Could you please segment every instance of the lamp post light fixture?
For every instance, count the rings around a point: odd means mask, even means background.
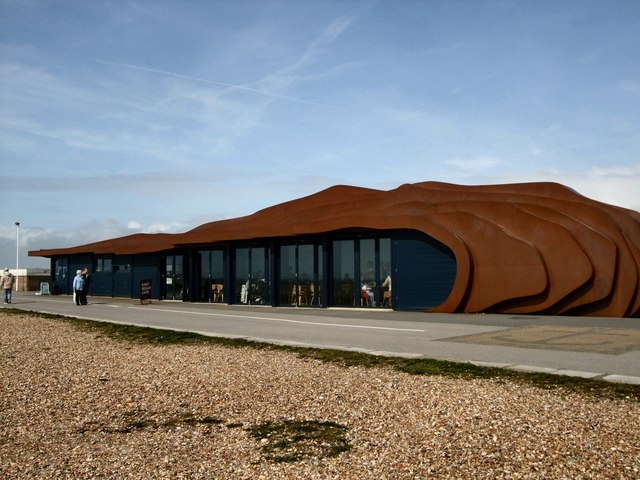
[[[20,222],[15,222],[16,228],[16,276],[15,280],[16,288],[16,293],[19,289],[19,271],[18,273],[19,265],[19,242]]]

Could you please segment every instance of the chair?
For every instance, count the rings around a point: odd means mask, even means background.
[[[386,306],[384,305],[391,307],[392,305],[392,297],[391,292],[392,291],[388,290],[384,292],[383,293],[383,301],[382,306]]]
[[[309,286],[309,290],[310,302],[311,305],[320,305],[322,304],[321,293],[321,287],[318,288],[317,295],[317,299],[316,296],[316,291],[314,282],[311,282]]]
[[[211,287],[211,291],[213,294],[213,299],[214,303],[217,302],[223,302],[224,300],[224,294],[222,290],[223,286],[221,283],[214,283]]]
[[[361,306],[366,306],[370,305],[370,299],[369,295],[366,291],[361,289],[360,291],[361,295],[361,297],[360,302]]]

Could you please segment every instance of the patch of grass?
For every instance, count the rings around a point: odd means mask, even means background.
[[[174,428],[180,426],[215,425],[223,424],[223,421],[209,416],[201,418],[196,417],[190,413],[183,413],[172,416],[162,421],[153,419],[156,415],[140,409],[124,412],[118,415],[114,415],[108,423],[102,423],[93,421],[87,422],[79,429],[79,433],[91,432],[112,433],[126,434],[149,428],[157,429],[164,428]]]
[[[262,450],[266,459],[275,462],[294,462],[306,458],[321,458],[334,457],[352,448],[345,436],[348,428],[333,422],[301,421],[287,420],[279,423],[269,422],[251,427],[247,430],[250,436],[260,442]]]
[[[620,384],[594,379],[537,373],[521,372],[498,368],[476,366],[470,363],[454,362],[431,359],[409,359],[396,357],[378,356],[365,353],[337,350],[276,345],[247,340],[207,336],[191,332],[165,330],[155,328],[100,322],[9,308],[1,311],[8,314],[28,315],[44,318],[64,321],[83,331],[95,332],[97,338],[105,337],[119,341],[140,344],[161,345],[203,345],[212,344],[230,347],[262,349],[283,351],[294,353],[301,358],[315,360],[347,367],[374,368],[390,368],[413,375],[436,375],[453,378],[466,379],[499,379],[547,389],[556,389],[598,397],[616,398],[625,400],[640,401],[640,385]]]
[[[40,312],[23,310],[13,307],[8,308],[3,308],[1,312],[5,314],[18,315],[28,315],[33,317],[51,319],[68,319],[73,318],[57,314],[52,314]]]

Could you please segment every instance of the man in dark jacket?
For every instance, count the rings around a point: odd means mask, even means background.
[[[91,279],[88,268],[84,267],[82,271],[82,276],[84,280],[84,283],[81,296],[81,304],[86,306],[88,302],[87,298],[91,281]]]

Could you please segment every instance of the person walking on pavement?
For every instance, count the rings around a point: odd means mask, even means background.
[[[82,276],[82,270],[77,270],[77,274],[73,281],[74,298],[76,305],[82,305],[82,294],[84,286],[84,280]]]
[[[84,267],[81,274],[83,278],[83,286],[81,298],[81,305],[88,305],[87,295],[88,296],[91,279],[88,268]]]
[[[15,282],[15,278],[10,272],[8,268],[5,268],[3,272],[2,277],[0,281],[0,285],[3,290],[4,288],[4,304],[10,304],[12,299],[12,292],[13,286]]]

